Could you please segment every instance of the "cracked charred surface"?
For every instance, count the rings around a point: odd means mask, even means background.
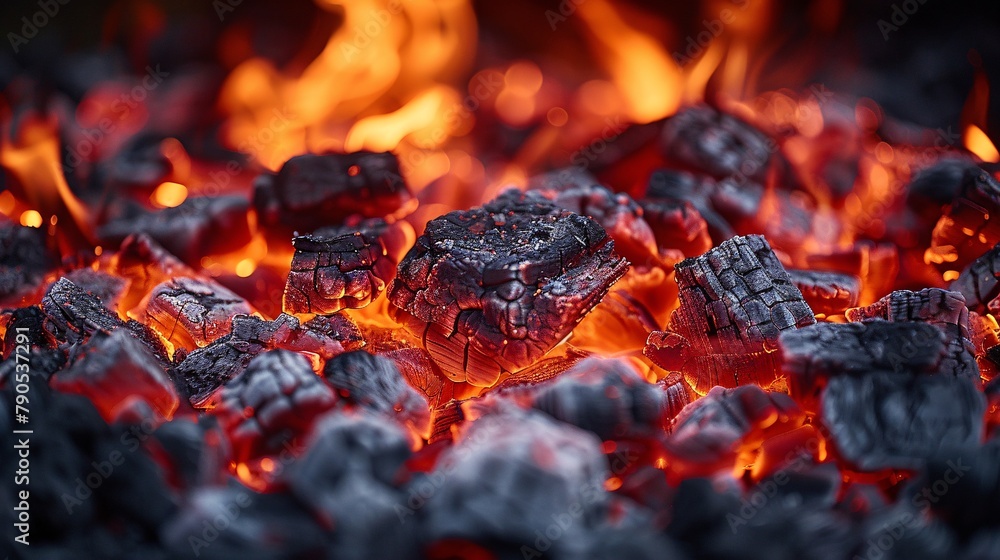
[[[780,363],[775,352],[780,332],[814,324],[816,318],[763,236],[734,237],[699,257],[687,259],[676,266],[675,277],[680,289],[680,307],[673,313],[668,331],[654,331],[650,335],[643,353],[656,364],[669,371],[680,371],[695,391],[703,395],[716,385],[731,388],[751,382],[766,388],[776,381]]]
[[[42,312],[45,316],[43,327],[59,348],[65,351],[78,344],[86,341],[95,334],[100,332],[107,334],[119,329],[125,329],[145,345],[162,364],[169,363],[166,350],[157,335],[148,327],[134,320],[123,321],[97,298],[87,293],[66,278],[61,278],[50,286],[41,303]]]
[[[280,443],[305,432],[309,427],[313,417],[333,408],[337,402],[336,393],[311,368],[308,360],[302,355],[286,350],[274,350],[261,353],[249,362],[244,372],[226,383],[220,393],[220,405],[212,410],[232,440],[236,460],[245,461],[256,455],[280,449]]]
[[[371,219],[352,227],[323,229],[308,235],[295,237],[292,242],[295,251],[284,292],[283,303],[286,312],[331,314],[346,308],[363,308],[379,296],[394,277],[399,258],[407,243],[407,223],[387,224],[383,219]]]
[[[178,277],[160,284],[152,290],[145,305],[144,313],[150,326],[175,347],[181,347],[189,350],[206,345],[225,335],[229,330],[232,317],[239,315],[248,315],[253,312],[249,304],[241,297],[215,282],[187,277]]]
[[[959,292],[935,288],[928,288],[919,291],[899,290],[895,291],[868,307],[852,309],[847,312],[847,318],[852,321],[871,321],[884,320],[892,322],[911,322],[926,323],[936,327],[945,335],[947,353],[940,366],[941,373],[968,378],[978,382],[980,374],[975,357],[975,350],[970,329],[969,313],[964,296]]]
[[[233,318],[231,333],[204,347],[199,348],[184,356],[174,356],[178,364],[170,371],[176,381],[185,388],[190,402],[197,407],[211,406],[213,395],[219,387],[245,370],[252,359],[267,350],[282,349],[313,354],[324,360],[328,360],[341,353],[359,348],[363,345],[358,329],[348,318],[338,315],[327,317],[318,317],[302,325],[294,316],[283,314],[271,322],[253,316],[238,316]]]
[[[837,272],[793,269],[788,269],[788,273],[792,281],[800,291],[814,313],[829,315],[843,314],[847,309],[857,305],[861,290],[860,279],[852,275]]]
[[[613,242],[597,222],[559,208],[539,194],[508,191],[482,207],[452,212],[429,222],[424,233],[399,265],[397,276],[390,289],[391,315],[422,340],[425,348],[450,379],[484,387],[493,386],[505,372],[516,372],[529,366],[562,341],[626,271],[629,264],[615,252]]]

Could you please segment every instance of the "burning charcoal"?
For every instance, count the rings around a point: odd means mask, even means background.
[[[899,270],[900,257],[896,246],[889,244],[877,244],[867,241],[860,241],[848,250],[830,254],[805,256],[809,269],[836,271],[857,277],[862,281],[858,304],[868,305],[876,301],[891,290]]]
[[[39,284],[46,273],[54,269],[59,259],[46,248],[46,234],[44,229],[20,226],[4,219],[0,223],[0,302],[23,294]]]
[[[624,558],[635,560],[681,560],[688,558],[669,539],[650,530],[646,530],[638,528],[602,527],[588,536],[588,540],[584,554],[580,560],[614,560]]]
[[[971,337],[969,325],[969,311],[966,307],[966,301],[961,293],[937,288],[928,288],[919,291],[899,290],[893,292],[867,308],[859,308],[848,311],[847,318],[852,321],[886,320],[892,322],[919,322],[933,325],[944,333],[948,348],[948,357],[941,366],[941,372],[978,380],[980,375],[975,359],[975,350]]]
[[[1000,294],[1000,244],[997,244],[970,263],[960,274],[958,278],[950,285],[950,289],[960,292],[964,296],[969,309],[980,314],[986,313],[988,307]]]
[[[379,296],[395,275],[398,258],[407,247],[407,225],[400,223],[390,225],[380,218],[365,221],[356,227],[333,228],[294,238],[292,242],[295,251],[284,292],[283,307],[289,313],[314,313],[331,314],[346,308],[363,308]]]
[[[704,397],[686,406],[673,421],[673,431],[664,440],[667,456],[667,468],[674,474],[682,477],[695,476],[706,476],[733,468],[740,447],[757,447],[768,437],[798,428],[805,420],[804,414],[788,396],[780,393],[768,393],[751,384],[733,389],[714,388]]]
[[[281,348],[289,350],[314,354],[325,360],[329,359],[345,351],[357,348],[360,344],[356,327],[345,317],[336,316],[314,324],[315,319],[302,326],[295,317],[283,314],[273,321],[268,321],[252,316],[237,316],[233,318],[231,333],[204,347],[196,349],[185,356],[171,371],[175,379],[186,387],[190,402],[196,406],[207,406],[211,404],[210,397],[221,386],[245,370],[252,359],[265,350]]]
[[[915,376],[876,372],[865,376],[837,376],[830,379],[822,394],[820,418],[840,459],[855,469],[863,471],[877,471],[883,469],[914,469],[944,447],[978,443],[982,438],[985,398],[971,379],[932,375]]]
[[[348,154],[299,155],[288,160],[276,175],[262,175],[256,182],[254,205],[263,224],[269,226],[281,225],[290,230],[301,231],[313,231],[325,226],[339,225],[347,216],[358,215],[368,218],[378,218],[393,214],[412,197],[400,173],[397,158],[391,153],[356,152]]]
[[[119,244],[132,234],[146,234],[178,258],[193,266],[199,266],[201,258],[207,255],[231,252],[245,246],[251,238],[247,216],[249,205],[245,198],[237,196],[189,198],[177,207],[151,212],[144,209],[134,209],[98,228],[97,235],[104,244]]]
[[[812,310],[817,314],[832,315],[842,314],[849,308],[857,305],[860,292],[860,280],[855,276],[836,272],[790,269],[788,273],[792,281],[800,291]]]
[[[392,315],[420,337],[431,356],[451,379],[485,387],[495,384],[504,372],[516,372],[531,365],[565,338],[627,269],[627,263],[614,252],[613,242],[595,221],[560,209],[538,194],[508,191],[483,207],[453,212],[427,223],[426,231],[400,264],[389,294]]]
[[[129,287],[129,279],[113,274],[88,268],[82,268],[66,273],[65,277],[78,286],[84,291],[100,300],[107,308],[113,311],[117,311],[122,300]]]
[[[625,361],[595,358],[590,358],[578,363],[553,382],[542,386],[533,397],[533,406],[558,420],[568,423],[593,433],[603,440],[633,437],[652,436],[664,430],[666,422],[666,396],[660,388],[647,382]]]
[[[61,346],[68,346],[83,342],[91,336],[99,332],[109,333],[118,329],[124,329],[150,349],[155,357],[163,363],[168,363],[167,353],[157,336],[146,326],[133,320],[123,322],[96,298],[85,292],[66,278],[61,278],[52,284],[42,300],[41,307],[45,315],[44,330]]]
[[[274,443],[278,439],[287,440],[306,432],[317,415],[331,409],[337,402],[336,395],[311,368],[308,360],[299,354],[285,350],[274,350],[261,353],[250,361],[245,370],[223,386],[219,396],[219,405],[212,411],[231,438],[236,460],[243,462],[258,455],[280,450],[280,444]]]
[[[175,348],[191,349],[205,346],[223,336],[229,331],[232,318],[237,315],[248,315],[254,311],[244,299],[213,281],[188,277],[178,277],[157,285],[149,295],[143,307],[147,323]]]
[[[681,375],[675,373],[668,376],[657,383],[658,387],[665,393],[665,400],[666,406],[665,417],[671,420],[677,416],[683,408],[692,402],[692,398],[688,386]],[[670,429],[670,424],[665,428]]]
[[[123,241],[119,249],[112,258],[115,273],[128,279],[128,288],[119,305],[125,309],[133,309],[160,283],[171,278],[183,276],[197,277],[197,272],[180,261],[147,235],[139,234],[130,236]]]
[[[643,209],[643,216],[654,232],[657,244],[659,248],[677,249],[687,256],[701,255],[712,247],[712,241],[706,221],[691,202],[682,200],[662,199],[645,199],[639,202]]]
[[[46,383],[53,374],[63,369],[67,361],[66,354],[58,349],[48,348],[33,348],[28,356],[30,367],[30,376],[37,376]],[[19,362],[15,359],[8,358],[0,362],[0,388],[11,387],[14,383],[17,373],[17,365],[24,362]]]
[[[94,403],[107,421],[112,422],[130,400],[136,399],[144,401],[163,419],[170,419],[180,403],[173,385],[162,366],[148,348],[123,329],[118,329],[109,333],[97,332],[81,347],[66,369],[53,376],[50,384],[58,390],[86,395]]]
[[[661,367],[669,371],[681,371],[696,393],[704,394],[714,386],[735,387],[748,382],[768,388],[776,379],[780,362],[776,353],[778,337],[783,331],[799,328],[816,323],[812,312],[762,235],[730,239],[702,256],[686,260],[675,266],[675,277],[680,289],[680,308],[672,314],[669,332],[653,331],[643,353]]]
[[[407,384],[404,377],[390,359],[370,354],[364,351],[354,351],[339,355],[326,363],[323,374],[329,383],[339,392],[340,396],[348,401],[381,413],[396,415],[401,422],[411,427],[415,432],[423,437],[429,436],[430,422],[430,407],[425,397]]]
[[[707,106],[700,105],[683,109],[666,121],[661,138],[661,145],[665,155],[690,168],[707,173],[718,178],[739,176],[763,182],[772,163],[772,155],[778,151],[774,141],[748,124],[730,115],[719,112]]]
[[[844,375],[857,377],[876,372],[893,373],[904,375],[933,374],[939,372],[950,358],[945,334],[931,325],[919,323],[889,323],[882,320],[863,323],[820,323],[807,328],[782,333],[779,339],[780,352],[791,395],[811,411],[820,391],[831,378]]]
[[[1000,365],[1000,326],[992,314],[981,315],[975,312],[970,311],[969,317],[970,335],[981,377],[985,380],[991,380],[997,377],[998,369]]]
[[[317,515],[327,527],[333,527],[332,546],[327,552],[331,557],[360,560],[370,558],[416,558],[418,523],[409,518],[413,513],[407,503],[408,495],[394,484],[410,453],[409,439],[393,422],[386,423],[375,417],[364,415],[357,416],[334,413],[321,418],[305,454],[288,470],[286,480],[293,496]]]
[[[715,180],[687,172],[668,169],[656,171],[650,175],[643,203],[644,207],[649,207],[650,204],[663,205],[668,209],[679,206],[685,207],[692,206],[705,223],[710,239],[720,243],[735,236],[736,232],[726,217],[721,216],[711,202],[709,196],[716,188],[717,184]],[[755,213],[757,203],[752,202],[746,206],[753,207],[743,214],[747,215]]]
[[[489,545],[492,550],[509,550],[511,557],[520,556],[525,547],[542,548],[537,532],[553,523],[553,519],[569,518],[561,527],[561,538],[550,541],[551,552],[570,558],[579,556],[579,546],[597,518],[601,517],[607,501],[604,482],[607,472],[606,460],[601,452],[599,440],[591,434],[552,420],[540,413],[513,413],[487,416],[472,423],[456,445],[443,454],[432,477],[443,476],[447,482],[436,489],[421,511],[426,514],[426,533],[431,541],[443,538],[462,539]]]
[[[233,483],[228,487],[201,487],[190,494],[184,507],[160,530],[165,548],[176,558],[196,557],[207,560],[228,560],[234,558],[243,558],[257,560],[277,560],[293,557],[303,558],[324,556],[327,544],[323,529],[306,510],[292,496],[283,493],[259,494]]]
[[[978,173],[965,173],[962,178],[960,194],[946,206],[932,233],[930,246],[925,253],[925,261],[936,264],[942,271],[961,270],[972,262],[1000,241],[1000,223],[994,218],[1000,210],[1000,184],[986,170],[979,170]]]
[[[564,170],[553,172],[536,181],[534,192],[540,193],[561,208],[592,219],[602,226],[614,241],[616,251],[634,265],[643,266],[655,261],[658,251],[653,231],[643,218],[643,209],[625,193],[615,193],[593,180],[585,173]]]
[[[169,178],[172,167],[170,159],[164,154],[162,137],[151,135],[139,135],[133,139],[109,161],[98,161],[94,177],[100,184],[101,189],[105,188],[112,192],[119,192],[125,189],[136,189],[148,192]]]

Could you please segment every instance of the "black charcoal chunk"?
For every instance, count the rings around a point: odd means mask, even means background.
[[[982,439],[985,398],[971,379],[934,375],[911,376],[888,373],[876,373],[864,376],[838,376],[830,379],[821,397],[820,420],[828,432],[837,456],[850,467],[862,471],[877,471],[883,469],[915,469],[944,449],[977,443]]]
[[[152,212],[142,208],[134,208],[98,228],[97,235],[103,244],[118,245],[131,235],[144,234],[154,240],[169,252],[189,265],[200,266],[200,261],[203,256],[231,252],[244,246],[250,241],[251,235],[247,218],[249,203],[243,196],[192,197],[175,207]]]
[[[250,361],[243,372],[227,382],[220,392],[218,406],[212,410],[231,439],[238,460],[245,461],[251,457],[271,451],[275,441],[291,439],[306,432],[316,416],[333,408],[337,401],[336,395],[311,368],[309,361],[302,355],[285,350],[272,350],[261,353]]]
[[[614,250],[614,243],[596,221],[560,209],[539,194],[510,190],[482,207],[452,212],[427,223],[426,230],[400,264],[389,293],[392,315],[422,340],[425,347],[446,375],[455,381],[464,381],[477,386],[493,386],[504,372],[516,372],[532,365],[568,335],[574,326],[603,298],[609,287],[625,273],[628,265]]]
[[[980,314],[986,313],[988,309],[995,312],[998,308],[994,302],[1000,294],[1000,244],[998,244],[970,263],[960,274],[958,278],[950,285],[950,289],[959,292],[964,296],[969,309]]]
[[[106,334],[122,328],[145,345],[162,364],[169,363],[166,350],[157,335],[144,325],[134,320],[124,322],[97,299],[65,278],[61,278],[50,286],[41,303],[41,309],[45,316],[43,327],[56,344],[65,349],[85,341],[96,333],[101,332]]]
[[[9,221],[0,221],[0,300],[11,298],[22,294],[37,286],[46,274],[57,266],[59,262],[58,257],[46,246],[46,233],[44,229],[21,226]]]
[[[1000,241],[1000,222],[996,218],[1000,209],[1000,183],[987,171],[980,169],[977,172],[970,170],[962,175],[960,193],[943,209],[931,236],[930,246],[924,256],[925,261],[937,265],[941,271],[961,270],[975,260]]]
[[[852,275],[838,272],[794,269],[789,269],[788,273],[792,281],[800,291],[814,313],[829,315],[843,314],[847,309],[857,305],[861,290],[860,279]]]
[[[687,107],[665,121],[661,141],[661,145],[665,155],[690,168],[713,175],[718,178],[740,176],[763,182],[771,163],[772,157],[777,151],[775,142],[742,120],[703,105]]]
[[[552,543],[553,552],[579,557],[585,537],[604,514],[608,499],[604,486],[607,468],[598,439],[591,434],[550,419],[540,413],[513,413],[482,417],[471,424],[454,448],[444,453],[433,476],[444,476],[448,482],[440,486],[427,500],[421,512],[426,515],[425,528],[427,538],[433,540],[448,538],[484,543],[517,553],[536,541],[539,528],[543,530],[563,513],[571,518],[562,529],[563,537]]]
[[[301,558],[324,557],[327,542],[323,527],[287,493],[259,494],[233,483],[227,487],[203,487],[191,492],[185,505],[161,530],[164,547],[176,558],[196,558],[210,560],[228,560],[236,558],[251,560],[281,560],[289,558]]]
[[[348,318],[338,315],[301,324],[297,318],[283,314],[271,322],[253,316],[236,316],[232,321],[231,333],[204,347],[190,352],[170,371],[176,381],[186,388],[188,397],[193,406],[211,406],[211,397],[217,389],[243,371],[254,357],[266,350],[281,348],[294,351],[315,354],[324,359],[329,359],[345,351],[358,348],[362,343],[356,327]]]
[[[891,323],[883,320],[863,323],[821,323],[805,328],[783,333],[779,339],[780,355],[792,396],[801,401],[812,401],[829,379],[838,376],[852,376],[857,377],[879,372],[906,375],[935,374],[941,371],[949,357],[944,334],[930,324],[916,323]]]
[[[333,413],[320,420],[305,454],[287,472],[286,481],[293,496],[333,530],[331,554],[338,558],[363,560],[369,558],[417,558],[418,525],[407,503],[408,496],[397,483],[398,476],[410,454],[410,442],[402,430],[373,416]]]
[[[291,313],[312,313],[331,314],[346,308],[363,308],[380,295],[395,275],[398,255],[406,236],[397,225],[390,225],[380,219],[371,219],[353,227],[329,228],[307,235],[293,238],[292,244],[295,250],[283,297],[284,310]]]
[[[392,153],[376,153],[363,151],[347,154],[307,154],[294,157],[287,161],[276,175],[261,175],[255,184],[254,205],[263,224],[267,226],[279,226],[292,231],[307,232],[327,226],[338,225],[350,216],[357,215],[367,218],[381,218],[394,213],[412,196],[400,173],[398,161]]]
[[[363,351],[353,351],[344,353],[328,361],[324,368],[323,375],[343,399],[380,413],[395,415],[400,422],[410,426],[419,433],[426,435],[430,427],[430,406],[425,397],[409,385],[392,360]]]
[[[816,323],[812,311],[764,238],[757,235],[733,238],[699,257],[687,259],[675,266],[675,277],[679,287],[680,307],[671,315],[669,330],[652,332],[643,353],[665,370],[683,372],[689,384],[701,395],[714,386],[734,387],[747,383],[768,387],[777,379],[779,360],[775,351],[780,333]]]
[[[971,338],[969,322],[969,313],[964,296],[959,292],[945,290],[938,288],[928,288],[918,291],[900,290],[894,291],[869,307],[852,309],[846,314],[850,321],[865,321],[916,322],[929,324],[939,329],[944,334],[947,347],[947,356],[939,369],[944,373],[978,380],[980,376],[979,368],[975,359],[975,348]]]
[[[626,361],[596,358],[590,358],[579,362],[552,382],[541,386],[532,398],[534,408],[542,411],[556,419],[573,425],[593,433],[603,440],[630,437],[652,436],[665,429],[667,422],[666,395],[661,388],[646,381]]]

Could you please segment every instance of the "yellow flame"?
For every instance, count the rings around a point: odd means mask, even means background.
[[[27,210],[20,215],[20,222],[22,226],[37,228],[41,227],[43,220],[39,212],[32,210]]]
[[[172,208],[182,204],[187,197],[188,193],[187,188],[181,184],[173,182],[164,182],[155,189],[150,198],[154,205],[165,208]]]
[[[598,57],[624,97],[627,107],[627,116],[636,123],[646,123],[673,114],[681,103],[682,85],[681,69],[657,40],[630,26],[608,0],[589,0],[579,5],[578,12],[591,34],[591,42]]]
[[[1000,161],[1000,153],[985,132],[975,125],[971,124],[965,129],[963,142],[967,149],[984,161],[994,163]]]

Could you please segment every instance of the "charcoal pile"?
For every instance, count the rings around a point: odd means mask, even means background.
[[[989,50],[964,48],[960,59],[983,73],[961,97],[961,135],[898,120],[869,98],[828,91],[820,84],[760,89],[774,78],[754,56],[789,50],[750,5],[697,53],[654,51],[691,9],[590,0],[532,20],[523,7],[468,2],[270,3],[116,3],[99,17],[55,0],[10,16],[12,50],[0,53],[0,229],[0,559],[113,559],[696,560],[1000,559],[1000,168],[985,103]],[[504,60],[508,42],[545,56]],[[792,22],[795,3],[778,2],[767,9]],[[76,47],[88,34],[101,35],[101,48]],[[554,59],[587,61],[595,63],[555,70]],[[816,24],[809,43],[834,39]],[[473,54],[476,38],[492,52]]]

